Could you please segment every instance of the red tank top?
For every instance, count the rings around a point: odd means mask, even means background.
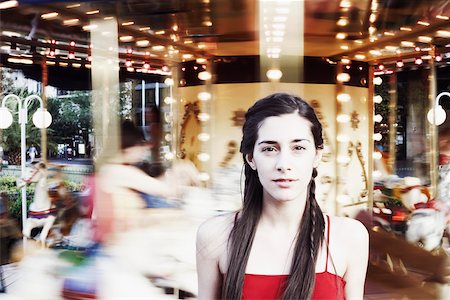
[[[269,275],[249,274],[245,274],[242,295],[242,300],[259,299],[280,299],[282,295],[282,287],[287,280],[289,275]],[[328,272],[328,260],[329,254],[328,245],[330,230],[330,220],[328,215],[327,218],[328,225],[327,234],[327,251],[325,272],[316,273],[315,280],[315,284],[312,299],[319,300],[327,299],[345,300],[345,295],[344,290],[345,286],[345,282],[343,278],[335,274]]]

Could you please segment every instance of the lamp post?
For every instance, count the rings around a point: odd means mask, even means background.
[[[26,169],[26,125],[28,117],[28,106],[30,102],[35,99],[39,100],[40,106],[34,114],[32,120],[35,126],[39,128],[47,128],[52,123],[52,118],[49,112],[44,108],[42,99],[36,95],[31,95],[27,97],[22,101],[17,95],[9,94],[3,98],[0,109],[0,129],[8,128],[13,123],[13,117],[10,111],[5,105],[7,100],[14,99],[18,102],[19,116],[18,121],[21,127],[21,177],[24,177]],[[26,185],[23,185],[21,189],[22,211],[22,230],[25,226],[27,213],[26,190]],[[24,237],[24,246],[25,244],[26,237]]]
[[[430,109],[427,115],[427,118],[430,123],[435,125],[438,126],[442,124],[443,124],[446,119],[446,113],[445,111],[439,103],[439,101],[442,96],[446,96],[450,97],[450,92],[442,92],[436,97],[433,108]]]

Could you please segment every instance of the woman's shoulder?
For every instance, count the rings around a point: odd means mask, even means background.
[[[199,227],[198,231],[198,235],[203,238],[217,238],[223,235],[228,238],[230,232],[234,224],[235,217],[237,212],[231,212],[212,217],[203,222]]]
[[[347,217],[334,216],[330,216],[331,230],[337,239],[344,242],[348,245],[363,244],[368,244],[368,232],[366,228],[360,221]]]
[[[215,216],[205,221],[199,226],[197,234],[197,247],[199,250],[204,249],[208,249],[209,256],[220,256],[226,248],[228,238],[233,227],[236,214],[236,212],[231,212]]]

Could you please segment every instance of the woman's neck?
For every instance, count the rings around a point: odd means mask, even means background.
[[[297,200],[287,201],[278,201],[267,197],[263,197],[263,208],[260,220],[260,225],[273,227],[282,227],[286,230],[292,230],[296,232],[298,229],[305,209],[306,203],[306,195]]]

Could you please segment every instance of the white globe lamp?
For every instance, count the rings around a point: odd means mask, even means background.
[[[34,125],[38,128],[48,128],[50,125],[52,121],[52,117],[51,115],[46,109],[42,108],[38,108],[36,112],[33,115],[32,120]]]
[[[13,117],[10,111],[5,107],[0,107],[0,129],[5,129],[12,125],[13,119]]]

